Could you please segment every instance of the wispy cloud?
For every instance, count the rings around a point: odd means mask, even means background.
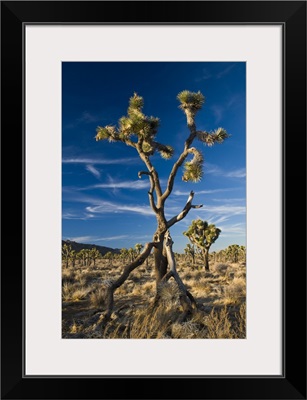
[[[86,111],[85,110],[82,114],[82,115],[77,121],[80,123],[89,123],[96,122],[102,119],[101,118],[101,117],[97,115],[95,115]]]
[[[86,213],[83,212],[79,213],[63,212],[62,214],[62,218],[66,220],[86,220],[96,217],[92,214]]]
[[[81,243],[83,242],[87,242],[93,240],[93,237],[91,236],[79,236],[77,237],[67,237],[68,240]]]
[[[222,176],[230,178],[245,178],[246,176],[246,172],[245,168],[241,168],[229,171],[226,171],[215,165],[210,163],[207,163],[207,168],[205,171],[205,173],[214,175],[218,176]]]
[[[196,194],[212,194],[222,192],[232,191],[236,189],[237,188],[227,188],[223,189],[219,189],[205,190],[196,191]],[[176,196],[187,196],[191,193],[188,191],[184,191],[176,190],[172,193]]]
[[[246,228],[245,223],[239,223],[237,224],[225,225],[220,226],[220,228],[222,231],[224,237],[231,236],[242,236],[246,235]]]
[[[117,236],[103,237],[96,239],[95,240],[94,238],[95,242],[101,242],[117,240],[129,238],[131,236],[127,235],[119,235]]]
[[[211,108],[211,112],[212,111],[215,118],[215,123],[217,124],[221,122],[223,117],[224,111],[224,107],[223,107],[219,105],[213,105],[209,108]]]
[[[85,158],[72,157],[70,158],[63,158],[62,161],[65,164],[78,164],[105,165],[126,164],[136,164],[140,162],[138,158],[134,157],[129,158],[111,159],[99,158],[101,159]]]
[[[216,78],[219,79],[227,75],[228,73],[237,65],[234,63],[230,65],[225,68],[224,68],[216,74]]]
[[[114,181],[109,183],[96,184],[89,187],[87,188],[96,188],[109,189],[107,188],[116,189],[127,189],[136,190],[145,189],[149,187],[149,183],[146,179],[142,181],[117,181],[119,182]]]
[[[201,212],[209,212],[213,214],[224,215],[230,215],[232,216],[237,215],[241,215],[246,213],[246,207],[244,206],[223,205],[219,206],[211,206],[205,205],[198,211]]]
[[[229,172],[224,175],[224,176],[232,178],[245,178],[246,176],[246,172],[245,168],[241,168],[241,169],[234,170]]]
[[[239,203],[244,202],[244,203],[246,202],[246,198],[244,197],[240,197],[242,198],[215,198],[211,200],[217,202],[231,203],[236,202],[236,203],[241,202]]]
[[[150,216],[154,215],[154,213],[150,206],[132,205],[121,204],[109,202],[101,201],[99,205],[90,206],[86,207],[86,211],[90,213],[96,214],[117,213],[133,213]]]
[[[95,168],[92,164],[87,164],[86,166],[86,170],[93,174],[97,179],[99,179],[101,175],[99,170]]]
[[[198,82],[212,78],[212,74],[207,68],[203,68],[202,73],[202,75],[194,80],[197,82]]]
[[[98,115],[93,114],[87,111],[84,111],[79,118],[77,118],[72,122],[69,123],[64,126],[65,129],[71,129],[75,128],[80,125],[84,124],[88,124],[100,121],[103,119]]]

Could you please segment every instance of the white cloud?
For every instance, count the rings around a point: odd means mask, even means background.
[[[216,75],[217,79],[219,79],[228,74],[236,65],[235,63],[234,63],[229,66],[228,66],[222,70]]]
[[[63,212],[62,217],[62,219],[71,220],[87,220],[94,217],[94,215],[92,214],[86,213],[80,212],[82,213],[77,213]]]
[[[205,168],[205,173],[214,175],[232,178],[245,178],[246,176],[246,169],[244,168],[235,169],[235,170],[226,171],[215,165],[210,163],[206,163]]]
[[[215,119],[215,123],[217,124],[222,121],[223,116],[224,112],[224,108],[221,106],[217,105],[213,105],[212,107],[211,105],[211,109],[214,115]]]
[[[205,190],[195,191],[195,195],[202,194],[210,194],[222,192],[231,191],[237,189],[235,188],[226,188],[224,189],[219,189]],[[189,196],[190,192],[189,191],[185,191],[175,190],[173,193],[174,195],[179,196]]]
[[[196,82],[199,82],[203,80],[207,80],[211,78],[212,78],[212,74],[211,73],[207,68],[203,68],[202,72],[202,76],[199,76],[201,77],[195,79]]]
[[[90,172],[98,179],[99,179],[101,175],[99,170],[98,170],[91,164],[87,164],[86,166],[86,170]]]
[[[245,236],[246,234],[246,227],[244,223],[237,223],[239,224],[225,225],[220,227],[220,228],[222,231],[224,237],[233,236]]]
[[[92,236],[80,236],[76,237],[72,237],[66,238],[69,240],[81,243],[84,242],[90,241],[94,239],[93,238]]]
[[[241,168],[241,169],[234,170],[229,172],[224,175],[224,176],[234,178],[245,178],[246,176],[246,172],[245,168]]]
[[[125,205],[109,202],[101,201],[98,205],[90,206],[86,207],[87,212],[94,214],[117,213],[134,213],[144,215],[150,215],[150,216],[154,215],[154,213],[150,206],[130,205],[123,204]]]
[[[198,210],[204,212],[204,211],[219,215],[228,215],[232,216],[237,215],[241,215],[246,213],[246,207],[244,206],[220,205],[222,206],[210,206],[204,205],[203,208],[202,208]]]
[[[98,159],[86,158],[81,158],[75,157],[77,158],[63,158],[62,163],[67,164],[85,164],[106,165],[127,164],[133,164],[141,162],[138,158],[134,157],[129,158],[113,159],[106,159],[102,158]]]
[[[109,183],[105,183],[93,185],[87,188],[99,188],[124,189],[128,189],[137,190],[149,188],[149,184],[148,180],[144,180],[142,181],[123,181],[119,182],[113,181]]]
[[[121,239],[125,239],[131,237],[128,235],[117,235],[119,236],[104,237],[95,239],[95,242],[101,242],[117,240]]]

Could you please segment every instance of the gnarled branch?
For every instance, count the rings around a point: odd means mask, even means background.
[[[113,310],[114,300],[114,294],[115,290],[119,288],[128,278],[131,272],[143,263],[150,254],[152,248],[156,246],[156,242],[150,242],[145,245],[143,252],[136,258],[136,260],[129,264],[125,267],[123,272],[119,278],[115,281],[108,281],[105,288],[106,292],[105,293],[105,303],[106,309],[104,317],[104,321],[108,321],[110,318]]]
[[[152,173],[147,171],[140,171],[138,172],[138,176],[141,180],[142,175],[146,175],[149,177],[150,183],[151,184],[150,189],[148,192],[150,205],[154,212],[157,213],[158,211],[158,210],[155,203],[153,194],[155,187],[155,182],[152,176]]]
[[[194,192],[192,190],[190,193],[186,204],[182,211],[177,215],[172,218],[168,221],[167,222],[167,228],[169,228],[173,225],[181,220],[187,215],[191,208],[200,208],[204,205],[192,205],[192,201],[194,196]]]

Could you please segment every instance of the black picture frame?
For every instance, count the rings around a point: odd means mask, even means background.
[[[1,398],[6,399],[166,399],[306,399],[306,236],[306,15],[306,1],[141,1],[135,2],[97,1],[1,1],[1,76],[2,94],[1,117],[2,165],[2,226],[1,307]],[[52,377],[48,376],[28,377],[23,375],[24,355],[24,300],[25,237],[24,214],[25,198],[24,147],[24,93],[23,70],[24,53],[23,32],[25,24],[30,23],[125,24],[279,24],[283,26],[284,39],[283,100],[284,111],[283,132],[283,267],[284,294],[283,299],[283,376],[196,376],[186,377],[176,376],[146,377],[142,376],[118,377],[82,377],[72,376]],[[22,207],[14,208],[13,217],[11,211],[13,198],[22,200]],[[8,233],[13,229],[14,235],[22,227],[22,241],[17,240]],[[14,156],[14,164],[18,165],[18,174],[11,173],[9,167],[12,161]],[[281,232],[271,232],[269,227],[264,239]],[[21,250],[21,255],[17,256],[16,248]]]

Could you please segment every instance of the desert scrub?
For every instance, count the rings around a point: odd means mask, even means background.
[[[90,294],[90,304],[95,308],[100,308],[104,307],[105,303],[105,289],[100,287],[100,288],[97,289]]]
[[[229,285],[225,286],[225,290],[224,299],[225,304],[239,304],[243,302],[241,301],[245,301],[246,295],[246,282],[244,278],[243,277],[237,278],[239,277],[234,277],[232,281]]]
[[[89,292],[89,289],[84,287],[79,287],[81,288],[78,288],[72,292],[71,297],[72,301],[79,301],[85,299]]]
[[[228,269],[229,269],[229,265],[225,264],[216,264],[214,267],[215,274],[216,273],[220,275],[225,275]]]
[[[180,292],[177,284],[173,282],[164,282],[159,285],[159,287],[158,291],[162,304],[165,305],[179,304],[179,296]]]
[[[236,336],[231,323],[228,312],[226,307],[225,307],[218,311],[213,309],[210,314],[206,317],[205,322],[206,329],[207,333],[206,332],[206,337],[212,339],[222,339],[235,338]]]
[[[74,285],[71,283],[66,281],[66,282],[63,283],[62,288],[62,297],[63,301],[70,301],[71,299],[72,294],[74,290]]]
[[[65,283],[73,283],[75,279],[75,271],[71,268],[63,268],[62,271],[62,282]]]

